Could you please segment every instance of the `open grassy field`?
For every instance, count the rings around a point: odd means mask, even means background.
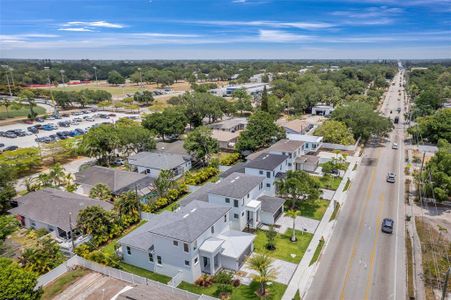
[[[10,107],[7,114],[6,109],[4,106],[0,106],[0,120],[3,120],[8,118],[21,117],[27,117],[29,112],[29,108],[28,106],[24,106],[17,110],[12,110]],[[43,107],[39,106],[35,106],[37,107],[34,107],[34,111],[39,115],[43,115],[46,111]]]

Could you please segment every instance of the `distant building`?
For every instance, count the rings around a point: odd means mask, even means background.
[[[209,125],[210,128],[217,130],[232,132],[234,132],[242,130],[247,126],[248,122],[249,121],[245,118],[230,118],[232,119],[228,119],[217,122]]]
[[[184,142],[181,140],[176,140],[178,141],[170,142],[157,142],[155,151],[153,152],[161,152],[180,155],[189,156],[189,154],[187,150],[183,147]]]
[[[315,171],[319,166],[320,157],[313,155],[302,155],[295,160],[295,168],[296,170],[300,170],[308,172],[315,172]]]
[[[322,145],[322,143],[323,137],[319,136],[306,135],[298,134],[287,134],[287,138],[291,140],[301,141],[304,142],[304,149],[305,153],[314,152],[318,151],[318,150]]]
[[[312,115],[316,115],[329,116],[334,110],[334,106],[319,104],[312,107]]]
[[[225,96],[232,96],[235,91],[239,89],[243,89],[250,95],[257,95],[262,93],[265,87],[269,90],[269,85],[266,83],[250,83],[246,84],[236,85],[231,85],[227,87],[226,88],[224,97]]]
[[[235,145],[240,134],[240,133],[236,131],[234,132],[218,130],[212,130],[212,138],[216,139],[217,140],[219,144],[219,148],[222,150],[234,150]]]
[[[286,133],[289,134],[304,134],[306,133],[313,128],[313,124],[311,124],[304,120],[299,119],[289,120],[288,120],[284,118],[281,118],[276,121],[277,125],[278,125],[284,128]]]

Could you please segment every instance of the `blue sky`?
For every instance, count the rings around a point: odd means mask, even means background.
[[[268,59],[367,58],[373,59],[386,58],[451,58],[451,0],[344,0],[340,1],[308,0],[0,0],[0,58],[124,59],[231,59],[264,58]]]

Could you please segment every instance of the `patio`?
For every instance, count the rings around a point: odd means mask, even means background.
[[[299,216],[297,216],[295,220],[295,226],[296,230],[310,233],[314,233],[320,222],[316,220],[310,218]],[[292,224],[293,222],[292,218],[282,215],[276,222],[274,228],[277,232],[281,234],[286,233],[287,229],[292,228]],[[261,228],[264,230],[268,230],[270,226],[264,225]]]

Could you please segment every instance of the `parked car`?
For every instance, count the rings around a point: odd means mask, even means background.
[[[97,109],[95,108],[90,109],[91,112],[97,112]]]
[[[62,117],[66,118],[70,116],[69,114],[65,113],[61,115]]]
[[[393,143],[392,145],[392,149],[396,149],[394,150],[398,149],[398,144],[397,143]]]
[[[80,135],[81,133],[81,135],[86,133],[86,131],[80,128],[76,128],[74,131],[78,132]]]
[[[51,124],[46,124],[42,126],[42,130],[49,131],[55,130],[56,129],[55,126],[54,126]]]
[[[108,119],[110,118],[109,115],[105,114],[99,114],[99,118]]]
[[[28,124],[33,124],[33,120],[27,119],[23,121],[23,123]]]
[[[32,133],[35,134],[36,134],[40,131],[34,126],[31,126],[27,127],[27,130]]]
[[[116,114],[112,113],[111,113],[109,114],[107,115],[111,117],[116,117]]]
[[[20,147],[13,145],[11,146],[6,147],[2,150],[5,151],[11,151],[16,150]]]
[[[386,181],[390,183],[395,183],[395,174],[391,172],[389,172],[387,176]]]
[[[44,122],[45,120],[43,118],[39,117],[34,120],[37,122]]]
[[[4,147],[6,145],[4,143],[0,143],[0,148]]]
[[[47,116],[46,120],[54,120],[57,119],[53,116]]]
[[[83,121],[82,118],[77,118],[79,117],[75,118],[74,117],[73,121],[78,122],[82,122]]]
[[[92,122],[96,120],[90,116],[85,116],[83,119],[87,121]]]
[[[388,218],[384,218],[382,222],[381,228],[382,232],[386,233],[391,234],[393,233],[394,221],[392,219]]]
[[[57,132],[56,135],[61,139],[66,139],[67,137],[67,135],[63,132]]]

